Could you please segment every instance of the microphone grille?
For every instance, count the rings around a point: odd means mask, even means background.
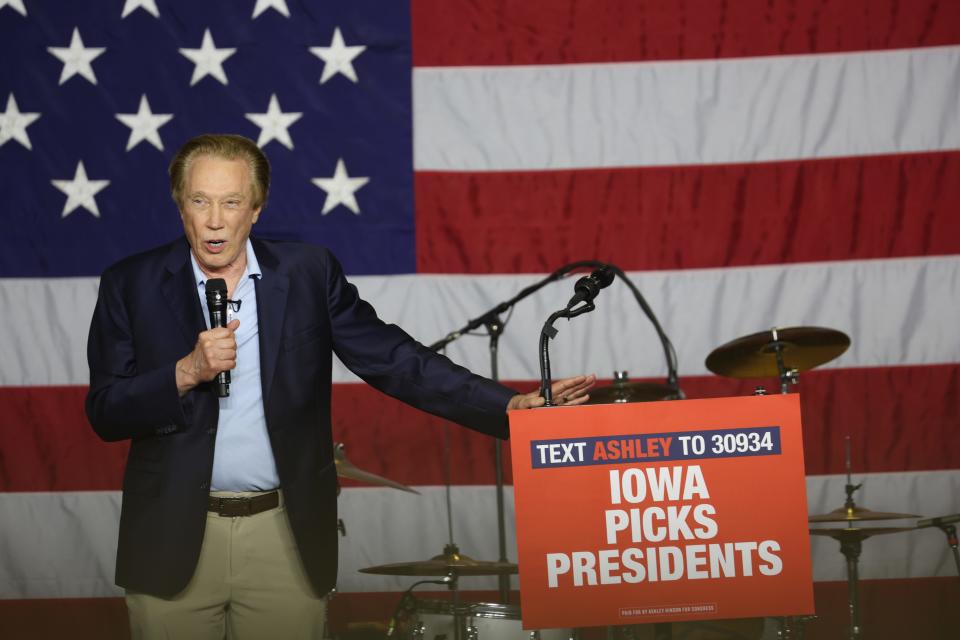
[[[208,279],[205,284],[205,293],[208,306],[212,308],[221,309],[226,306],[227,296],[227,287],[224,279],[220,278]]]

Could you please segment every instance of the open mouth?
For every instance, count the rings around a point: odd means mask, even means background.
[[[205,244],[210,251],[216,253],[222,250],[225,244],[225,240],[210,240],[205,242]]]

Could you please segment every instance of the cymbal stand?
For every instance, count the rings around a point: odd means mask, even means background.
[[[336,585],[322,598],[326,601],[325,612],[321,637],[324,640],[332,640],[333,636],[332,632],[332,628],[329,621],[332,604],[337,593]],[[345,525],[343,519],[337,518],[337,530],[343,538],[347,535]]]
[[[859,619],[858,568],[858,561],[862,548],[862,537],[845,537],[840,540],[841,553],[846,557],[847,567],[848,597],[849,622],[848,639],[855,640],[861,638],[862,631]],[[853,486],[851,476],[851,446],[850,439],[848,435],[845,440],[845,462],[847,474],[847,481],[845,487],[846,498],[844,506],[848,514],[852,515],[855,509],[854,492],[862,487],[862,483]]]
[[[958,552],[958,540],[956,528],[953,524],[948,525],[940,525],[939,527],[946,534],[948,545],[951,547],[955,563],[958,571],[958,575],[960,575],[960,552]]]
[[[960,514],[954,514],[954,515],[938,517],[920,520],[916,523],[917,528],[923,528],[936,527],[942,530],[946,536],[948,545],[951,549],[955,564],[957,568],[958,576],[960,576],[960,550],[958,550],[958,539],[956,527],[953,523],[960,522]]]
[[[449,541],[444,547],[443,555],[447,557],[456,557],[460,556],[460,551],[454,540],[452,514],[451,485],[452,481],[450,468],[451,460],[450,433],[448,424],[445,434],[445,452],[446,466],[445,473],[446,495]],[[454,622],[455,628],[455,640],[462,640],[459,619],[459,593],[457,576],[451,570],[444,579],[453,595]]]
[[[326,603],[324,614],[323,624],[321,636],[322,640],[333,640],[332,628],[330,622],[330,615],[332,603],[338,590],[334,587],[327,593],[323,597]]]
[[[782,394],[788,393],[788,386],[791,384],[797,384],[799,376],[797,369],[787,369],[784,361],[782,352],[784,343],[779,340],[778,331],[777,327],[773,327],[771,330],[773,341],[767,345],[767,349],[772,349],[775,355],[779,374],[780,385]]]
[[[948,545],[951,547],[955,563],[958,571],[958,575],[960,575],[960,552],[958,552],[958,540],[956,528],[953,524],[949,525],[941,525],[940,528],[946,534]]]
[[[810,615],[805,616],[799,616],[781,617],[777,619],[778,627],[776,637],[780,640],[804,640],[805,634],[805,624],[810,621],[816,619],[816,616]]]
[[[448,587],[452,592],[452,600],[454,631],[454,640],[467,640],[463,636],[464,634],[462,614],[460,605],[458,583],[456,572],[450,571],[445,578],[449,579]]]
[[[841,553],[845,556],[847,563],[848,593],[849,622],[848,637],[852,640],[861,638],[861,629],[859,619],[858,594],[858,561],[862,547],[862,540],[858,538],[845,538],[840,541]]]

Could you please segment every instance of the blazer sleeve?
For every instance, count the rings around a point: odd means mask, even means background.
[[[396,325],[384,323],[377,315],[372,306],[360,297],[355,287],[346,281],[339,262],[329,253],[326,285],[334,351],[345,365],[367,383],[381,391],[420,409],[487,434],[503,438],[508,437],[506,406],[516,391],[486,378],[479,376],[419,343]]]
[[[181,401],[176,385],[175,370],[176,360],[149,370],[140,370],[128,310],[121,288],[121,277],[114,270],[108,270],[101,278],[98,297],[90,327],[87,350],[90,373],[90,385],[85,404],[86,414],[95,431],[103,440],[112,441],[165,433],[187,425],[190,402],[189,394]]]

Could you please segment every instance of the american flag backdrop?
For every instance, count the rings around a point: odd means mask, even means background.
[[[569,261],[595,259],[621,266],[643,291],[678,350],[682,386],[690,398],[746,394],[759,382],[712,377],[703,360],[720,343],[775,326],[825,326],[847,332],[853,345],[841,358],[800,376],[810,512],[827,512],[843,504],[845,438],[850,438],[857,503],[870,509],[936,516],[960,512],[960,3],[955,0],[489,0],[204,0],[0,0],[0,562],[0,637],[17,637],[25,627],[78,632],[79,611],[115,611],[121,593],[112,583],[125,445],[99,443],[84,418],[86,334],[102,269],[122,257],[172,239],[182,231],[164,174],[171,155],[185,139],[202,132],[236,132],[257,140],[274,166],[274,187],[254,234],[328,245],[379,313],[428,344]],[[339,501],[346,532],[341,541],[340,582],[330,611],[339,624],[385,618],[411,579],[359,574],[360,567],[436,556],[449,538],[444,483],[451,481],[453,538],[472,558],[498,558],[491,442],[381,396],[337,365],[334,392],[335,435],[354,465],[418,488],[422,495],[347,483]],[[960,621],[956,572],[942,532],[928,529],[868,539],[861,558],[863,622],[871,637],[951,637]],[[662,379],[666,368],[654,333],[624,286],[605,289],[593,314],[563,325],[551,348],[554,375],[628,370],[633,379]],[[509,316],[499,350],[499,376],[523,391],[536,387],[539,324],[569,297],[572,283],[563,280],[521,303]],[[843,633],[846,613],[844,561],[834,540],[812,540],[820,638]],[[490,373],[487,340],[469,335],[450,345],[448,355],[479,373]],[[512,497],[507,491],[509,556],[514,559]],[[479,577],[465,587],[487,595],[496,583]],[[124,637],[121,617],[114,624],[95,637]]]

